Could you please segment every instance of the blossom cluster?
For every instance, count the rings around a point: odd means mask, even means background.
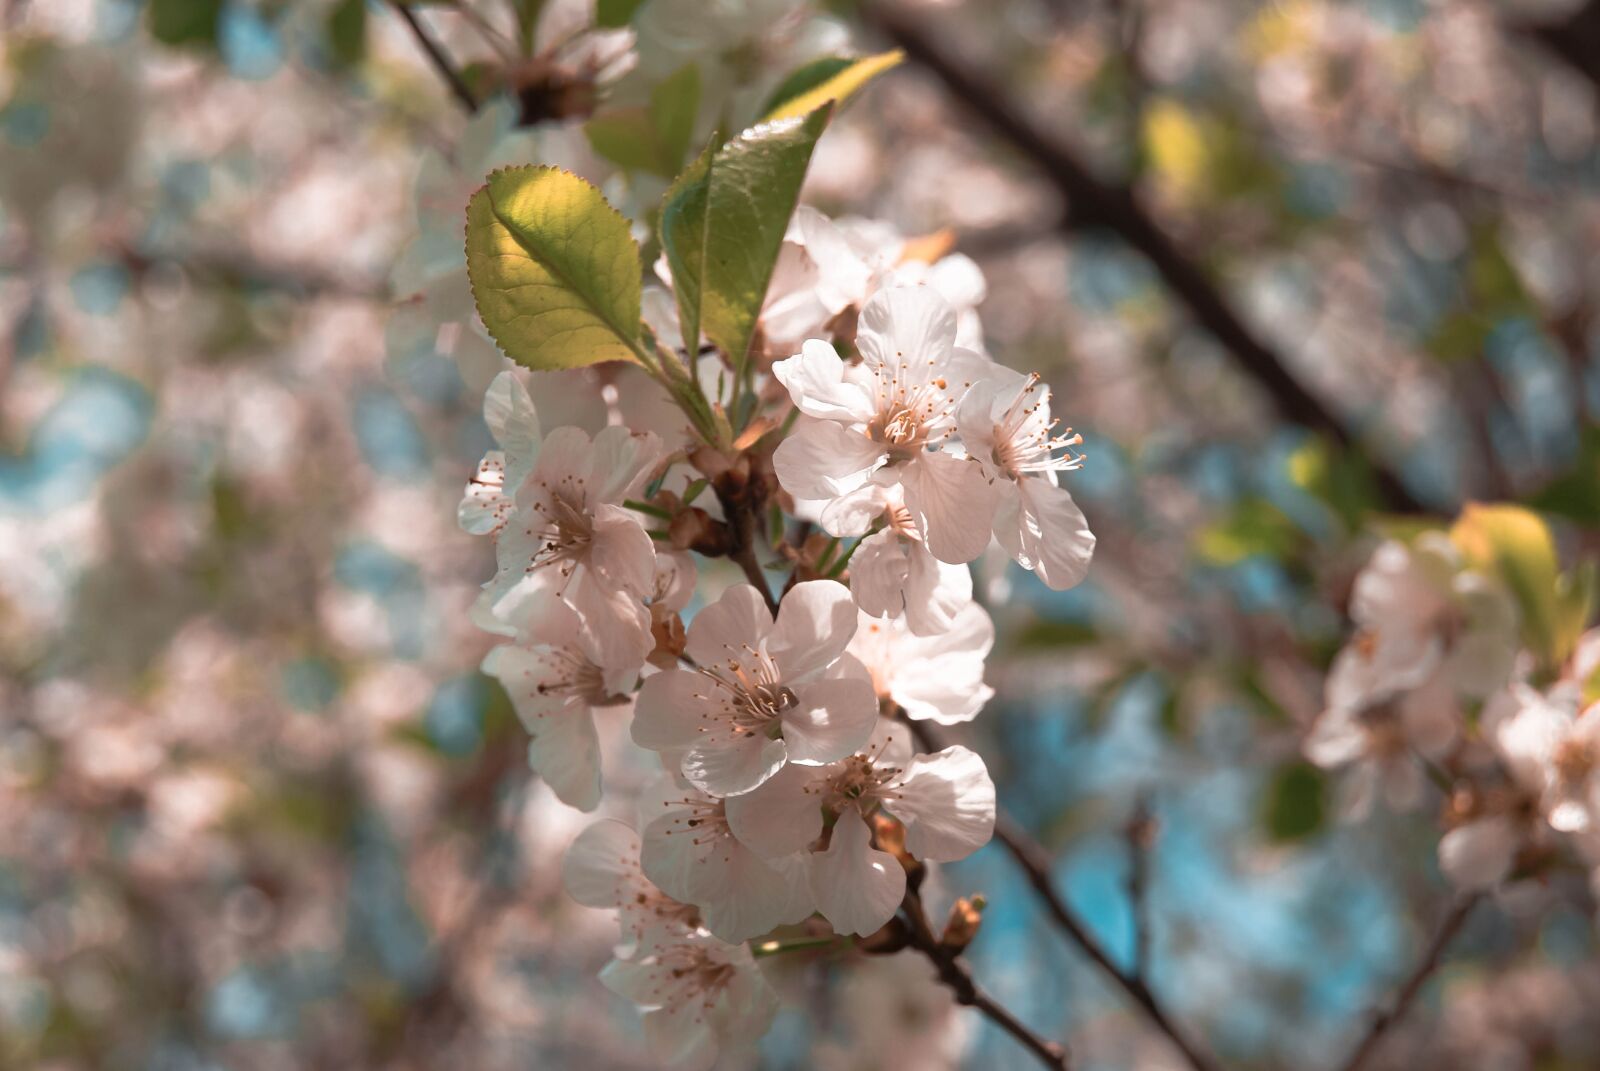
[[[1600,629],[1579,635],[1550,655],[1555,638],[1540,624],[1540,604],[1564,588],[1541,592],[1524,573],[1474,556],[1471,509],[1456,530],[1383,541],[1354,582],[1350,612],[1357,630],[1333,662],[1326,686],[1326,706],[1304,743],[1308,758],[1326,768],[1350,768],[1341,785],[1345,815],[1362,818],[1380,798],[1393,811],[1415,810],[1426,801],[1430,776],[1444,795],[1444,833],[1438,845],[1439,867],[1463,891],[1488,890],[1513,901],[1543,898],[1547,867],[1564,858],[1574,858],[1600,876]]]
[[[1086,573],[1095,541],[1061,477],[1082,465],[1078,435],[1059,429],[1041,380],[999,366],[984,353],[975,306],[985,287],[975,264],[960,255],[917,259],[917,247],[886,227],[799,210],[790,226],[761,317],[754,427],[769,429],[735,457],[614,423],[593,437],[572,426],[545,431],[520,373],[502,371],[488,388],[483,414],[498,447],[484,457],[459,507],[462,528],[494,539],[498,566],[472,612],[478,625],[507,639],[482,664],[504,686],[529,736],[528,761],[566,805],[609,814],[578,838],[564,864],[568,888],[578,902],[617,911],[626,940],[602,981],[645,1008],[649,1040],[671,1062],[702,1066],[761,1037],[778,1004],[746,944],[804,922],[842,938],[869,938],[892,922],[908,892],[908,870],[967,857],[992,836],[996,791],[981,757],[965,746],[924,747],[915,723],[956,724],[975,718],[993,693],[982,679],[995,628],[974,595],[968,564],[995,542],[1054,589],[1075,585]],[[758,543],[781,545],[794,569],[777,598],[759,571],[712,594],[699,588],[701,567],[730,547],[707,533],[736,529],[755,489],[765,489]],[[630,807],[608,794],[596,719],[630,718],[629,737],[661,770]],[[689,356],[664,289],[649,301],[659,334]],[[721,406],[729,369],[707,354],[698,377]],[[706,510],[692,504],[708,481],[716,490]]]

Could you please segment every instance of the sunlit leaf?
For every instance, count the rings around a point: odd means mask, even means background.
[[[703,154],[670,188],[663,204],[662,237],[678,294],[685,339],[692,346],[695,326],[742,366],[813,148],[830,118],[831,105],[826,105],[802,118],[779,119],[747,130],[709,155]]]
[[[1513,593],[1521,611],[1524,642],[1549,665],[1554,665],[1564,655],[1560,649],[1559,564],[1556,547],[1548,526],[1537,514],[1520,506],[1469,503],[1451,530],[1451,537],[1466,559],[1477,568],[1498,575]]]
[[[904,58],[903,51],[894,50],[857,59],[825,58],[809,64],[790,75],[769,100],[764,111],[764,122],[808,115],[831,101],[837,107],[877,76],[899,64]]]
[[[594,186],[571,173],[552,167],[515,167],[493,172],[469,202],[467,221],[467,261],[472,290],[480,314],[492,337],[514,361],[534,369],[571,368],[609,360],[636,360],[640,315],[640,267],[638,250],[627,223]]]

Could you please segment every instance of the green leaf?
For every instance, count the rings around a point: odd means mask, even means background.
[[[688,64],[655,88],[649,108],[639,107],[613,110],[594,117],[584,127],[585,136],[597,153],[626,170],[643,171],[669,180],[681,170],[689,148],[700,97],[699,72],[695,64]]]
[[[327,38],[333,56],[342,66],[353,66],[364,58],[366,47],[366,0],[342,0],[329,14],[327,20]]]
[[[898,49],[874,55],[853,59],[833,57],[814,61],[791,74],[772,95],[763,113],[765,122],[808,115],[829,102],[838,106],[880,74],[896,66],[904,60],[904,53]]]
[[[152,37],[165,44],[177,46],[198,44],[215,46],[224,0],[151,0],[146,12],[147,27]]]
[[[600,28],[617,28],[628,24],[636,11],[642,4],[644,0],[598,0],[596,7],[595,25]]]
[[[1583,432],[1576,460],[1571,469],[1548,484],[1527,502],[1535,509],[1569,519],[1584,525],[1600,527],[1600,427],[1588,427]]]
[[[468,204],[466,248],[469,278],[477,308],[492,337],[512,360],[534,369],[572,368],[609,360],[639,360],[640,268],[638,249],[626,221],[591,183],[559,168],[522,166],[494,171]]]
[[[1547,668],[1553,668],[1566,656],[1561,647],[1559,562],[1554,541],[1547,525],[1537,514],[1516,505],[1468,503],[1449,534],[1468,562],[1480,569],[1500,576],[1514,595],[1520,608],[1524,643],[1539,656]]]
[[[693,325],[731,357],[741,372],[770,279],[813,149],[831,114],[831,105],[825,105],[805,117],[782,119],[750,128],[715,151],[707,166],[703,155],[669,190],[663,210],[663,237],[679,298],[686,345],[694,345]],[[682,315],[685,304],[698,303],[688,316]]]
[[[701,97],[700,73],[697,64],[688,63],[652,90],[650,112],[665,167],[662,176],[669,179],[680,171],[689,153]]]
[[[1325,776],[1321,770],[1307,762],[1294,762],[1279,768],[1268,785],[1263,810],[1263,823],[1270,838],[1279,842],[1300,840],[1313,834],[1321,828],[1325,819]]]
[[[701,293],[707,226],[707,206],[710,170],[719,139],[714,138],[705,150],[671,185],[664,196],[659,228],[672,279],[684,344],[690,352],[695,352],[699,346]]]

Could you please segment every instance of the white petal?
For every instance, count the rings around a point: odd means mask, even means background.
[[[916,858],[940,862],[962,859],[987,843],[992,835],[995,816],[995,789],[981,757],[963,746],[953,746],[933,755],[917,755],[894,786],[898,797],[885,802],[885,807],[906,826],[906,849]]]
[[[781,925],[797,923],[812,915],[814,906],[804,872],[805,864],[796,857],[766,861],[729,835],[719,839],[712,850],[691,875],[694,883],[689,900],[699,906],[705,927],[721,940],[737,943],[761,936]]]
[[[628,590],[615,588],[605,582],[590,568],[578,568],[565,592],[565,600],[579,616],[593,644],[597,664],[610,668],[639,667],[654,647],[650,614],[639,596]]]
[[[598,908],[615,908],[631,897],[641,883],[638,866],[640,842],[634,831],[624,823],[608,819],[593,823],[573,841],[565,856],[562,873],[565,887],[574,900],[586,906]]]
[[[558,710],[537,720],[529,729],[528,757],[531,766],[550,786],[561,801],[582,811],[592,811],[600,803],[601,779],[599,744],[593,718],[588,708],[574,700]]]
[[[718,601],[696,613],[688,627],[686,637],[686,653],[698,664],[709,667],[743,655],[745,646],[758,647],[772,630],[773,620],[765,601],[757,590],[749,584],[735,584],[725,589]]]
[[[791,686],[799,705],[783,713],[783,736],[791,762],[814,765],[837,761],[854,753],[867,742],[878,719],[878,698],[869,682],[852,678],[835,678],[800,683]]]
[[[1014,516],[1003,507],[995,519],[995,536],[1020,564],[1036,573],[1045,584],[1054,590],[1064,590],[1078,584],[1087,573],[1095,544],[1095,538],[1069,492],[1043,479],[1027,478],[1018,482]]]
[[[832,663],[843,653],[856,629],[857,613],[849,588],[834,580],[815,580],[798,583],[783,596],[775,625],[768,637],[767,651],[780,668],[785,681],[790,682],[818,673]]]
[[[808,879],[818,909],[838,933],[866,936],[880,928],[894,916],[904,896],[906,883],[905,872],[893,855],[872,847],[868,827],[858,811],[851,807],[841,813],[833,829],[827,851],[811,855]]]
[[[634,512],[615,505],[599,505],[594,512],[594,528],[589,551],[589,565],[612,587],[625,590],[642,599],[653,591],[655,560],[656,555],[653,541]]]
[[[919,384],[932,378],[930,371],[948,358],[953,350],[956,332],[955,314],[948,302],[935,291],[925,287],[889,287],[878,291],[862,309],[858,323],[857,346],[867,368],[886,368],[903,387]]]
[[[787,388],[794,403],[801,412],[811,417],[848,423],[863,423],[873,419],[872,401],[861,387],[844,379],[845,366],[832,346],[820,339],[810,339],[804,343],[800,354],[775,363],[772,369],[773,375]]]
[[[906,622],[911,632],[922,637],[944,633],[955,626],[957,615],[966,607],[972,605],[972,574],[966,565],[939,562],[921,544],[913,544],[908,553],[908,570],[904,597]]]
[[[976,462],[943,451],[921,454],[903,467],[901,477],[906,505],[924,533],[928,550],[936,559],[953,564],[968,562],[978,557],[989,544],[996,502],[996,493]]]
[[[637,697],[631,731],[633,742],[649,750],[662,751],[693,746],[699,738],[701,726],[708,711],[706,701],[700,697],[704,690],[704,680],[695,672],[673,669],[653,674],[644,680]]]
[[[562,426],[551,431],[543,441],[529,481],[516,488],[507,488],[515,493],[519,509],[544,496],[546,488],[553,488],[566,484],[570,486],[587,480],[593,444],[586,432],[574,426]]]
[[[882,446],[863,433],[851,430],[836,422],[802,417],[773,454],[773,466],[780,483],[791,495],[803,499],[827,500],[846,495],[861,488],[875,470],[882,465],[887,456]]]
[[[716,796],[732,796],[753,790],[784,767],[787,759],[787,748],[784,740],[757,736],[737,737],[734,742],[714,748],[692,748],[683,759],[682,770],[684,777],[703,790]]]
[[[497,374],[486,392],[483,412],[485,421],[495,441],[505,453],[508,461],[506,486],[513,491],[532,468],[537,458],[541,437],[540,421],[533,402],[517,373],[507,370]]]
[[[652,433],[636,433],[621,425],[612,425],[601,430],[593,440],[587,488],[587,501],[593,506],[602,503],[618,503],[639,488],[662,453],[662,441]]]
[[[751,850],[764,857],[771,858],[787,856],[806,849],[821,835],[823,824],[820,790],[813,787],[828,774],[826,770],[790,765],[752,792],[729,798],[726,803],[726,815],[734,834]]]
[[[674,1005],[647,1012],[642,1018],[646,1044],[653,1057],[664,1067],[671,1067],[678,1071],[709,1071],[715,1065],[719,1050],[716,1036],[704,1019],[701,1009],[695,1005]]]

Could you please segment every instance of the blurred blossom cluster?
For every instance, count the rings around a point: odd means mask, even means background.
[[[1600,531],[1600,64],[1572,60],[1600,16],[1580,1],[803,0],[0,0],[0,1067],[538,1067],[1029,1068],[1037,1062],[897,933],[907,881],[961,969],[1038,1035],[1066,1042],[1069,1067],[1200,1068],[1177,1040],[1224,1067],[1340,1066],[1444,931],[1434,964],[1360,1065],[1528,1071],[1595,1067],[1600,843],[1600,652],[1593,595]],[[674,385],[633,361],[534,372],[509,360],[475,305],[462,234],[469,200],[494,170],[548,164],[590,184],[631,223],[649,335],[687,371]],[[748,381],[686,329],[659,208],[707,143],[751,127],[804,87],[794,73],[895,47],[908,57],[837,109],[812,156],[753,329]],[[1042,874],[1111,966],[1084,955],[991,828],[1035,844]],[[750,433],[716,451],[697,439],[682,398],[704,398]],[[579,478],[606,486],[580,518],[553,489]],[[1129,978],[1179,1026],[1153,1024]]]

